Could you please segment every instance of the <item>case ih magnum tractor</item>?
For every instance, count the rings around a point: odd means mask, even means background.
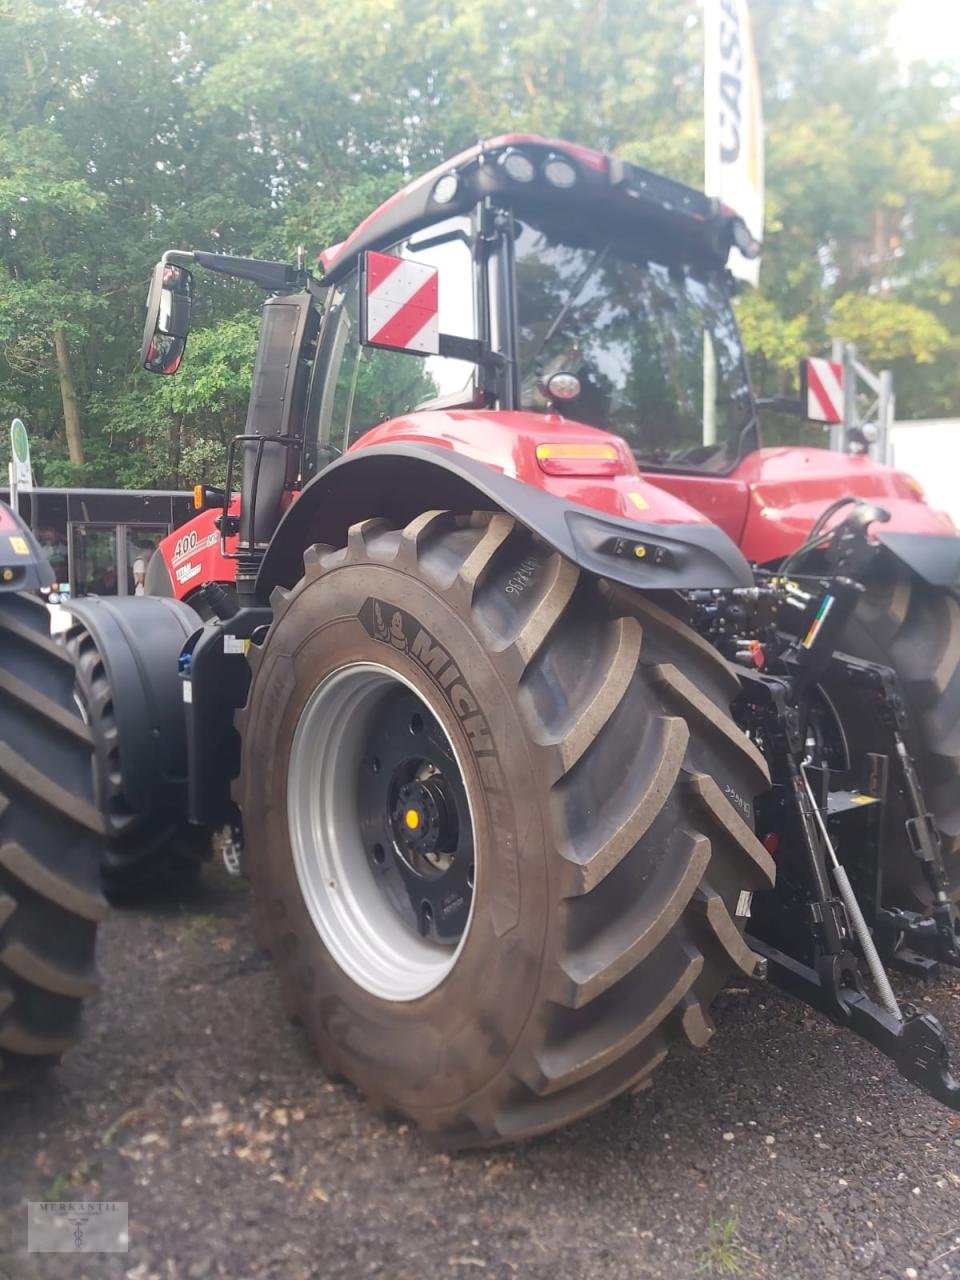
[[[709,1003],[731,974],[762,967],[770,979],[880,1047],[908,1078],[952,1108],[960,1106],[939,1023],[897,999],[887,975],[894,966],[930,976],[958,960],[957,895],[960,882],[960,537],[905,475],[857,457],[804,448],[763,448],[725,266],[732,245],[755,252],[742,221],[694,191],[605,155],[567,144],[511,135],[475,146],[399,192],[321,259],[323,272],[201,252],[165,254],[151,285],[142,361],[153,373],[175,373],[188,335],[193,265],[259,283],[267,293],[246,429],[229,450],[225,490],[200,492],[205,510],[161,547],[147,574],[152,598],[75,603],[76,617],[101,655],[115,718],[117,795],[132,813],[180,812],[196,825],[241,832],[261,939],[274,956],[290,1011],[304,1023],[326,1069],[450,1145],[491,1144],[550,1130],[644,1084],[678,1038],[702,1046],[712,1034]]]
[[[7,506],[0,502],[0,1090],[20,1085],[54,1062],[78,1037],[82,1001],[96,990],[94,950],[97,925],[107,908],[99,886],[105,824],[97,799],[94,732],[76,699],[74,665],[70,655],[50,638],[50,613],[35,593],[51,584],[54,577],[30,532]]]

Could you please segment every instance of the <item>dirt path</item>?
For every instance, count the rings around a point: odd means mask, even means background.
[[[431,1151],[412,1130],[377,1119],[351,1090],[324,1082],[300,1033],[284,1016],[272,972],[250,938],[245,887],[212,871],[205,892],[185,906],[115,913],[103,931],[100,959],[105,991],[89,1012],[87,1037],[50,1082],[28,1099],[0,1098],[0,1276],[144,1280],[355,1278],[628,1278],[733,1275],[775,1278],[960,1277],[960,1120],[908,1086],[876,1052],[759,984],[727,992],[716,1010],[719,1032],[705,1053],[681,1052],[649,1093],[626,1099],[566,1132],[517,1149],[449,1158]],[[130,1254],[75,1257],[25,1254],[25,1201],[46,1197],[127,1200],[130,1213]],[[960,1029],[960,981],[927,992],[930,1008]]]

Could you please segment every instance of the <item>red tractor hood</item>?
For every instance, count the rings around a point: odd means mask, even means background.
[[[355,452],[371,446],[403,441],[444,447],[481,462],[524,483],[613,516],[662,524],[708,524],[713,522],[693,506],[642,476],[629,446],[619,437],[555,414],[473,409],[431,410],[398,417],[365,433],[349,450]],[[554,458],[538,458],[538,450],[557,453]]]
[[[748,455],[726,479],[730,483],[742,487],[745,503],[745,517],[739,544],[747,559],[760,563],[779,560],[803,543],[813,524],[825,507],[840,497],[849,496],[871,500],[890,513],[891,521],[883,526],[885,531],[951,537],[957,530],[949,515],[926,505],[920,485],[905,473],[876,463],[868,457],[844,455],[826,449],[766,448]],[[841,510],[835,519],[842,520],[845,513]]]

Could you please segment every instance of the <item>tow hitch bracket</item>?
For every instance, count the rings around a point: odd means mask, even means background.
[[[932,1014],[920,1012],[911,1004],[901,1004],[902,1019],[898,1019],[866,995],[858,985],[842,985],[844,980],[857,982],[858,958],[847,952],[848,963],[830,963],[828,981],[815,970],[759,940],[751,938],[751,948],[766,960],[769,980],[828,1016],[836,1025],[846,1027],[873,1045],[893,1061],[901,1075],[952,1110],[960,1111],[960,1082],[951,1070],[943,1027]],[[842,957],[823,957],[833,962],[842,961]]]

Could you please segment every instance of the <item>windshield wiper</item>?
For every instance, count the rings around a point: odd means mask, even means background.
[[[594,257],[576,283],[567,300],[554,320],[550,325],[542,340],[530,358],[530,365],[536,370],[536,362],[545,348],[554,336],[584,288],[604,261],[611,247],[611,242],[608,242]]]

